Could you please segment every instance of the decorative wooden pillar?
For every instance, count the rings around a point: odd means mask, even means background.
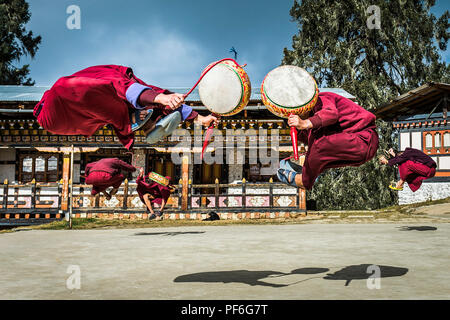
[[[215,208],[218,208],[219,206],[219,198],[220,192],[219,179],[216,178],[215,181]]]
[[[128,206],[127,201],[128,203],[128,191],[129,187],[128,183],[128,179],[125,179],[124,182],[124,187],[123,202],[123,206],[122,206],[124,210],[126,210]]]
[[[9,191],[8,184],[9,184],[8,179],[6,179],[4,180],[3,193],[3,208],[6,209],[7,209],[8,205],[8,195]]]
[[[182,161],[182,168],[181,166],[182,174],[182,203],[181,208],[183,211],[187,211],[188,207],[188,193],[189,173],[189,157],[187,156],[183,156]]]
[[[70,154],[68,153],[64,153],[63,156],[63,170],[62,177],[63,175],[62,181],[63,179],[62,193],[61,206],[61,210],[66,211],[68,210],[69,190],[70,170]]]
[[[299,193],[298,197],[299,201],[299,209],[305,211],[306,213],[306,190],[301,188],[298,188],[298,193]]]

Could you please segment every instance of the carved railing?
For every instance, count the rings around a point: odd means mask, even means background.
[[[181,180],[176,190],[170,197],[165,209],[165,213],[202,213],[210,211],[225,212],[256,212],[289,211],[305,212],[306,206],[305,194],[303,190],[270,181],[266,183],[248,183],[244,178],[241,183],[231,184],[221,184],[217,179],[215,184],[193,184],[189,181],[186,195],[182,193],[182,185]],[[63,191],[63,181],[56,183],[37,183],[33,180],[30,184],[9,184],[6,179],[2,186],[0,183],[0,224],[21,223],[56,220],[64,218],[69,211],[70,204],[67,210],[62,210],[64,200]],[[72,212],[75,217],[89,217],[91,213],[120,214],[142,214],[147,212],[136,191],[137,183],[130,183],[126,179],[117,193],[109,201],[103,195],[91,196],[91,185],[79,184],[74,184],[68,198],[72,200]],[[181,210],[183,196],[187,199],[187,210]]]

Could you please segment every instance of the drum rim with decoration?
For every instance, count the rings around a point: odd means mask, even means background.
[[[168,186],[169,184],[169,180],[165,177],[155,172],[151,172],[148,174],[148,178],[151,180],[164,186]]]
[[[231,111],[223,113],[217,111],[212,108],[204,103],[205,107],[214,114],[221,116],[231,116],[236,114],[242,111],[246,107],[250,100],[251,92],[251,83],[249,78],[247,74],[244,69],[233,61],[227,60],[219,63],[210,70],[212,70],[218,65],[223,65],[235,73],[241,84],[241,96],[238,103]],[[198,90],[200,98],[203,104],[202,93],[202,82],[200,82]],[[210,66],[216,62],[210,64],[203,70],[202,75]]]
[[[269,111],[278,116],[284,118],[288,118],[290,114],[295,114],[300,116],[304,116],[312,110],[317,102],[319,94],[319,90],[316,82],[314,78],[303,68],[297,66],[289,65],[284,65],[273,69],[266,75],[262,83],[260,88],[261,96],[262,101]],[[308,101],[301,105],[292,107],[287,106],[283,106],[270,99],[267,94],[265,88],[265,83],[268,76],[275,70],[282,68],[286,68],[290,68],[294,67],[303,70],[310,77],[314,84],[314,92],[312,96]]]

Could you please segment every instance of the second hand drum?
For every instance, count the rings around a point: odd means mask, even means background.
[[[317,102],[319,91],[315,79],[304,69],[296,66],[286,65],[275,68],[269,72],[264,79],[261,86],[261,97],[268,110],[277,116],[284,118],[288,118],[292,114],[298,115],[302,117],[306,116],[313,108]],[[299,160],[298,152],[297,131],[295,127],[291,127],[291,137],[294,155],[294,160]]]
[[[225,59],[218,63],[216,62],[209,65],[203,72],[203,76],[198,87],[200,98],[205,107],[217,116],[231,116],[236,114],[243,110],[250,100],[251,90],[251,84],[248,76],[244,69],[240,66],[232,59]],[[203,154],[213,130],[213,125],[207,130],[201,156],[203,160]]]

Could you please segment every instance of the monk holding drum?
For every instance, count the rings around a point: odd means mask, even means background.
[[[53,85],[51,89],[45,92],[41,100],[34,108],[34,115],[42,127],[52,133],[63,135],[78,135],[91,136],[100,128],[108,124],[113,127],[121,143],[129,150],[134,146],[134,131],[142,129],[146,133],[146,142],[152,144],[169,135],[176,129],[181,121],[192,121],[207,126],[218,121],[213,115],[201,116],[190,107],[184,104],[184,95],[176,93],[147,84],[135,76],[132,69],[128,67],[115,65],[102,65],[87,68],[77,72],[70,76],[62,77]]]
[[[291,160],[281,160],[277,175],[280,180],[289,185],[310,190],[318,176],[327,169],[349,166],[360,166],[374,157],[378,148],[378,135],[376,131],[375,116],[351,100],[334,93],[328,92],[319,93],[315,80],[303,69],[295,66],[282,66],[275,69],[268,74],[263,82],[261,90],[263,101],[271,112],[289,119],[288,125],[299,131],[297,136],[292,137],[306,144],[308,148],[303,165]]]

